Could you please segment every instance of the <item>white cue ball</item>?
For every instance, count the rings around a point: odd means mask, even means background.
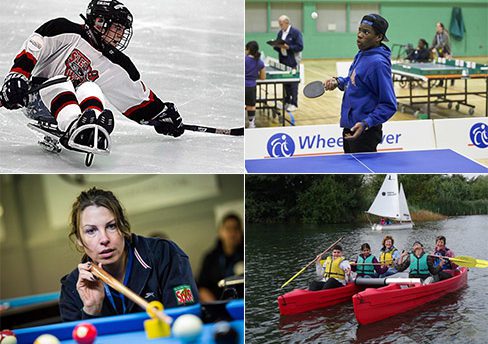
[[[312,12],[311,14],[311,18],[315,20],[316,19],[318,18],[318,13],[316,12]]]
[[[201,334],[203,325],[201,320],[198,316],[191,314],[186,314],[181,316],[176,319],[173,325],[172,331],[174,336],[184,341],[192,341],[198,337]]]
[[[54,336],[50,334],[44,334],[40,336],[34,341],[34,344],[60,344],[60,341]]]

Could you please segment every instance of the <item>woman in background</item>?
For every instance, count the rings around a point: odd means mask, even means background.
[[[256,95],[256,80],[258,79],[264,80],[266,76],[264,62],[260,59],[259,44],[255,41],[251,41],[246,44],[245,69],[245,107],[247,112],[249,124],[248,128],[255,128]]]

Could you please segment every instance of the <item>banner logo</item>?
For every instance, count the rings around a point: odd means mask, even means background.
[[[288,135],[284,133],[277,133],[268,140],[267,147],[268,154],[272,157],[290,157],[294,154],[295,150],[295,144],[292,138]]]
[[[472,142],[476,147],[481,148],[487,148],[488,146],[488,125],[484,123],[476,123],[471,127],[470,134],[470,138]]]

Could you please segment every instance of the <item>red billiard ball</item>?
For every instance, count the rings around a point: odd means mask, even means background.
[[[97,335],[97,331],[95,326],[89,323],[79,323],[74,329],[72,334],[73,338],[77,343],[82,344],[92,344],[95,340]]]
[[[14,333],[10,330],[4,330],[0,332],[0,343],[3,344],[16,344],[17,342],[17,340]]]

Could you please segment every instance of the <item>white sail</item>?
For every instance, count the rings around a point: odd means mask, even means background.
[[[399,204],[399,209],[400,215],[399,220],[402,221],[411,221],[410,213],[409,210],[405,194],[403,189],[403,185],[401,183],[400,185]]]
[[[375,199],[367,212],[376,215],[389,218],[400,219],[399,202],[398,185],[397,178],[397,174],[388,174],[385,179]]]

